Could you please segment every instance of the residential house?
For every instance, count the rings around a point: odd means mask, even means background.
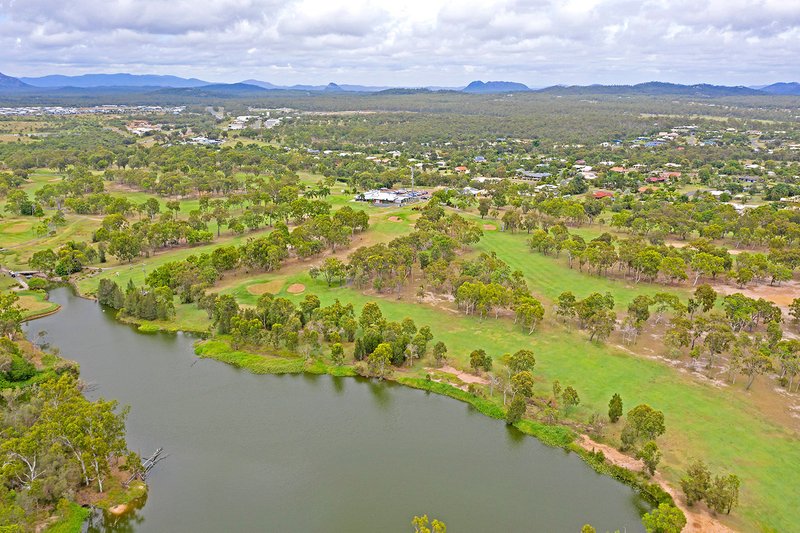
[[[601,190],[593,192],[593,196],[595,199],[612,198],[614,197],[614,193],[610,191]]]

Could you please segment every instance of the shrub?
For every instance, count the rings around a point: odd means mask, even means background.
[[[48,289],[50,285],[48,281],[42,278],[35,277],[30,279],[27,283],[30,289],[35,290],[44,290]]]
[[[11,366],[7,373],[8,379],[13,382],[19,382],[28,380],[36,374],[36,369],[33,364],[28,361],[21,356],[16,354],[12,356]]]

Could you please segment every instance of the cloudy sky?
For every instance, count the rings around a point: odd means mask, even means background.
[[[462,85],[474,79],[520,81],[534,87],[556,84],[629,83],[655,80],[685,83],[755,84],[800,80],[800,0],[183,0],[0,0],[0,72],[16,76],[110,72],[172,74],[226,82],[255,78],[279,84],[339,82],[378,85]]]

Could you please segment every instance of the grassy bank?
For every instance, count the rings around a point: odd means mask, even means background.
[[[89,508],[83,507],[74,502],[69,502],[63,499],[57,508],[58,519],[46,527],[45,533],[77,533],[81,531],[84,523],[89,517],[91,513]]]
[[[169,320],[147,320],[129,316],[123,316],[117,312],[116,318],[122,322],[138,326],[138,330],[143,333],[154,333],[160,331],[174,333],[180,331],[203,334],[208,333],[210,324],[206,312],[199,310],[193,305],[175,305],[176,312],[174,318]]]
[[[60,309],[60,305],[49,301],[46,291],[40,290],[24,290],[16,292],[19,297],[18,304],[23,310],[23,320],[27,321],[54,313]]]
[[[319,359],[312,358],[308,359],[286,352],[266,353],[254,353],[232,348],[227,339],[223,337],[218,337],[198,343],[194,351],[201,357],[214,359],[257,374],[276,374],[297,373],[330,374],[336,376],[353,376],[357,375],[351,367],[327,365]]]

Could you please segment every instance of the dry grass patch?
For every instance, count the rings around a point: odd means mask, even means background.
[[[250,294],[257,295],[261,295],[267,293],[277,294],[284,286],[284,281],[280,279],[277,279],[266,282],[258,283],[247,286],[247,290]]]
[[[10,225],[4,228],[4,233],[15,234],[25,233],[31,229],[32,225],[30,222],[26,222],[18,222]]]

